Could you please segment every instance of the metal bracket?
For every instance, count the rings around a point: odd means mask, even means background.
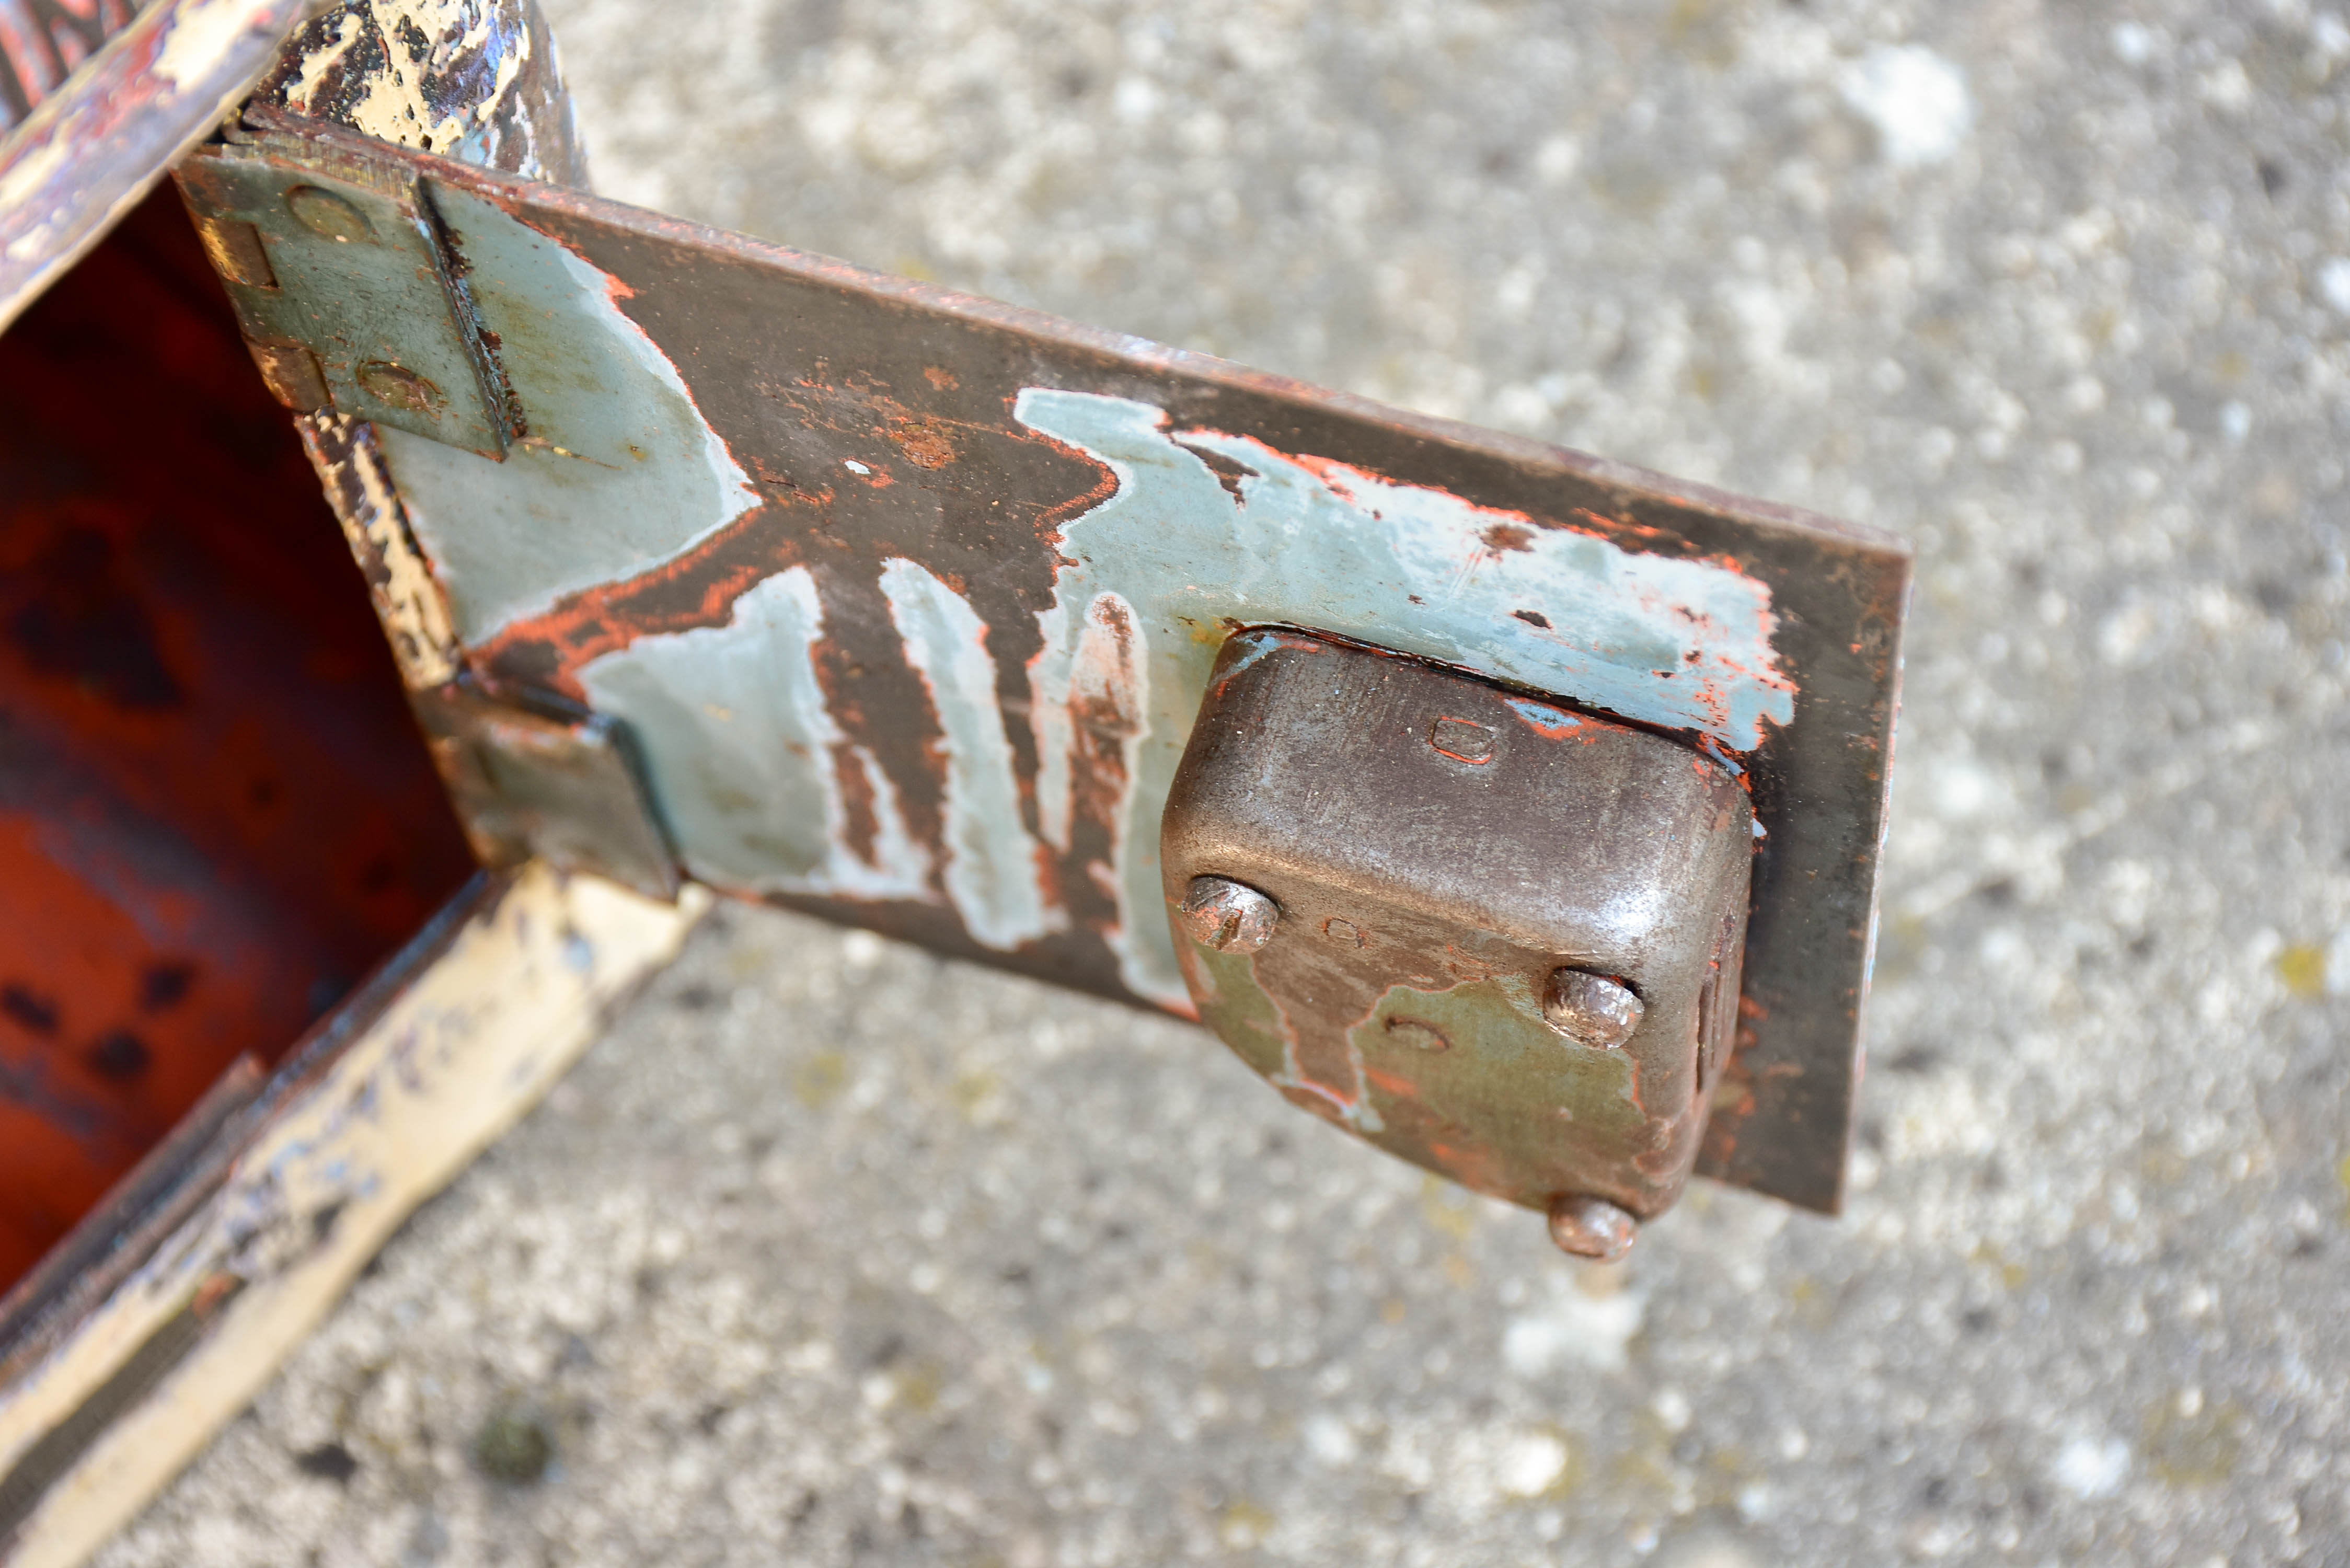
[[[677,863],[653,812],[623,725],[602,714],[564,721],[497,701],[464,679],[411,694],[411,701],[477,856],[488,866],[505,867],[541,857],[563,868],[598,873],[659,899],[674,900],[681,885]]]
[[[431,581],[446,591],[453,656],[494,691],[546,693],[625,722],[681,865],[696,879],[1111,996],[1188,1014],[1193,1008],[1161,899],[1160,813],[1221,647],[1242,626],[1312,626],[1665,736],[1735,776],[1752,810],[1752,919],[1697,1171],[1830,1211],[1842,1200],[1909,562],[1899,540],[1558,449],[1415,415],[390,145],[283,116],[188,171],[204,212],[254,226],[253,245],[223,236],[232,287],[274,345],[315,351],[335,407],[375,418]],[[408,224],[359,278],[354,244],[319,236],[287,203],[299,188],[384,202]],[[475,376],[484,442],[467,450],[453,395],[437,420],[382,401],[357,375],[379,360],[449,387]],[[236,276],[257,249],[285,302]]]
[[[320,158],[298,171],[231,146],[189,161],[181,170],[182,188],[266,382],[282,402],[299,412],[337,411],[439,440],[490,457],[502,459],[515,422],[504,379],[468,298],[462,263],[452,251],[421,180],[411,171],[362,157]]]
[[[1191,992],[1203,1022],[1291,1101],[1375,1145],[1482,1191],[1550,1213],[1554,1234],[1569,1251],[1611,1256],[1678,1198],[1697,1157],[1738,981],[1753,842],[1750,805],[1731,767],[1667,736],[1581,713],[1408,658],[1279,628],[1239,631],[1224,644],[1165,808],[1160,864]]]

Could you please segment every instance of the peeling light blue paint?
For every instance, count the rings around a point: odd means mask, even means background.
[[[910,665],[923,678],[943,737],[945,826],[938,879],[974,940],[1006,951],[1066,924],[1042,869],[1046,846],[1066,854],[1072,841],[1077,724],[1114,727],[1125,762],[1125,792],[1107,873],[1118,904],[1118,926],[1103,933],[1137,995],[1180,1007],[1188,997],[1161,907],[1157,822],[1228,621],[1291,621],[1469,668],[1660,726],[1692,729],[1733,753],[1760,743],[1762,724],[1793,719],[1793,687],[1776,666],[1768,590],[1727,565],[1633,553],[1593,535],[1533,526],[1524,518],[1214,431],[1170,432],[1162,410],[1128,400],[1031,388],[1015,403],[1022,423],[1102,461],[1118,477],[1115,494],[1064,526],[1054,602],[1036,618],[1042,646],[1026,670],[1037,755],[1036,835],[1027,830],[985,626],[963,597],[911,559],[889,559],[879,580]],[[881,831],[870,863],[848,850],[834,755],[847,741],[827,709],[811,654],[823,631],[813,579],[795,566],[739,598],[728,627],[649,637],[586,666],[580,679],[598,707],[634,725],[685,863],[699,877],[742,888],[867,898],[931,898],[931,859],[908,834],[890,782],[861,748],[849,748],[875,801]],[[629,564],[582,566],[563,580],[577,587],[639,570],[733,516],[749,493],[657,356],[630,326],[626,368],[647,408],[670,396],[671,467],[691,470],[698,513],[587,531]],[[435,543],[445,571],[474,585],[473,621],[552,601],[550,567],[450,566],[447,543]],[[1216,452],[1246,469],[1235,498],[1198,452]],[[562,253],[548,258],[577,296],[597,275]],[[1566,711],[1528,699],[1521,716],[1544,728],[1576,723]],[[496,466],[436,447],[452,470]],[[538,383],[556,372],[523,354]],[[482,584],[504,585],[492,612]],[[579,463],[525,450],[525,461]]]
[[[521,403],[530,433],[501,462],[380,425],[378,431],[419,539],[448,593],[459,639],[476,643],[515,619],[550,608],[564,594],[632,576],[689,547],[758,503],[755,491],[694,406],[673,365],[613,300],[613,280],[564,247],[473,195],[444,184],[434,194],[460,250],[473,264],[473,300]]]
[[[1024,826],[1020,792],[998,696],[996,665],[985,647],[986,626],[964,598],[915,561],[894,557],[884,563],[879,582],[910,664],[924,680],[942,732],[947,772],[943,795],[945,863],[942,878],[949,897],[973,939],[1004,951],[1066,924],[1065,912],[1048,907],[1041,884],[1042,851]]]
[[[1185,995],[1161,905],[1157,823],[1227,619],[1295,622],[1471,669],[1659,726],[1698,730],[1741,752],[1761,743],[1762,723],[1792,721],[1794,689],[1776,666],[1768,588],[1725,565],[1628,552],[1595,535],[1531,526],[1525,519],[1330,463],[1313,468],[1253,440],[1212,431],[1170,432],[1164,410],[1139,401],[1031,387],[1014,403],[1023,424],[1092,455],[1116,472],[1117,493],[1064,527],[1055,604],[1037,617],[1045,649],[1032,664],[1033,720],[1043,755],[1066,746],[1066,692],[1081,618],[1102,594],[1118,593],[1132,607],[1139,640],[1136,704],[1140,719],[1117,878],[1128,986],[1148,998]],[[1216,452],[1248,470],[1236,500],[1192,448]]]
[[[1565,711],[1523,698],[1509,698],[1504,701],[1531,726],[1538,730],[1559,732],[1580,727],[1581,720]]]
[[[1097,596],[1087,607],[1074,650],[1066,645],[1067,626],[1061,620],[1047,618],[1042,627],[1046,646],[1030,663],[1032,723],[1039,760],[1036,790],[1041,836],[1056,850],[1066,853],[1072,845],[1074,763],[1076,737],[1073,704],[1117,711],[1126,764],[1131,764],[1132,738],[1140,726],[1139,676],[1113,628],[1132,625],[1131,607],[1114,592]]]
[[[1140,647],[1110,653],[1107,630],[1112,611],[1148,646],[1130,602],[1113,589],[1086,598],[1081,618],[1067,613],[1078,601],[1057,591],[1054,607],[1037,616],[1044,648],[1030,660],[1031,723],[1040,761],[1036,788],[1040,826],[1047,842],[1065,852],[1070,845],[1075,735],[1072,701],[1089,697],[1097,705],[1107,698],[1124,715],[1121,752],[1128,787],[1123,820],[1113,824],[1111,877],[1118,911],[1118,923],[1101,935],[1119,961],[1122,981],[1134,993],[1164,1005],[1186,1006],[1190,1002],[1160,909],[1157,876],[1158,813],[1162,807],[1172,770],[1145,777],[1139,770],[1166,747],[1151,748],[1151,670]],[[1191,713],[1180,714],[1173,747],[1179,756]],[[1150,885],[1139,887],[1137,867],[1147,868]],[[1149,804],[1139,812],[1134,805],[1139,796]]]
[[[1087,725],[1116,737],[1120,779],[1132,780],[1141,738],[1148,729],[1144,672],[1136,661],[1131,631],[1137,623],[1130,605],[1116,592],[1104,592],[1087,604],[1073,649],[1066,643],[1069,628],[1063,618],[1039,618],[1045,646],[1029,665],[1032,697],[1029,712],[1039,761],[1035,789],[1041,837],[1065,855],[1072,846],[1077,711],[1086,713]],[[1139,994],[1168,1004],[1189,1002],[1181,992],[1170,996],[1141,988],[1153,981],[1153,973],[1136,949],[1131,920],[1122,919],[1099,934],[1120,963],[1123,978]],[[1130,823],[1130,813],[1111,823],[1112,861],[1087,867],[1088,873],[1115,877]]]
[[[929,858],[908,831],[893,789],[868,750],[851,748],[870,788],[878,830],[870,864],[847,847],[847,810],[832,757],[846,738],[831,716],[814,665],[813,649],[823,635],[822,610],[812,574],[797,566],[758,584],[735,601],[729,625],[647,638],[583,666],[580,680],[598,709],[626,720],[641,745],[654,790],[688,870],[702,880],[762,892],[910,899],[931,899]]]

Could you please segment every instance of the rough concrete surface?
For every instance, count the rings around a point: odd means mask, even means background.
[[[2314,5],[1769,3],[898,0],[553,3],[603,188],[633,201],[1903,531],[1920,554],[1855,1203],[1834,1223],[1721,1189],[1699,1190],[1615,1270],[1561,1260],[1532,1217],[1459,1196],[1299,1116],[1191,1030],[766,912],[725,913],[536,1116],[413,1223],[264,1397],[102,1560],[110,1567],[259,1563],[2350,1563],[2350,1272],[2343,1023],[2350,1020],[2350,735],[2344,698],[2344,443],[2350,407],[2350,23]]]

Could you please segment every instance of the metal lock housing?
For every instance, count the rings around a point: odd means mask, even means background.
[[[1241,1058],[1295,1103],[1382,1148],[1480,1191],[1549,1213],[1555,1236],[1568,1251],[1611,1257],[1678,1198],[1694,1165],[1737,1002],[1754,837],[1749,798],[1731,766],[1665,735],[1580,712],[1416,659],[1281,628],[1235,634],[1223,648],[1168,800],[1160,846],[1165,889],[1190,989],[1201,1016]]]

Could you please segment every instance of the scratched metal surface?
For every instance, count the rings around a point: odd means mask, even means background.
[[[1181,909],[1197,877],[1235,883],[1273,902],[1276,917],[1261,948],[1216,947],[1188,930],[1180,963],[1201,1021],[1299,1109],[1474,1190],[1545,1212],[1563,1197],[1597,1198],[1648,1220],[1677,1202],[1697,1161],[1737,1003],[1754,840],[1749,803],[1736,774],[1663,737],[1542,703],[1405,659],[1286,630],[1246,630],[1224,642],[1164,810],[1160,868],[1167,903]],[[1625,1034],[1595,1048],[1566,1039],[1546,1015],[1548,981],[1565,967],[1629,986],[1640,1008]]]
[[[1530,1216],[1421,1190],[1419,1175],[1302,1119],[1187,1028],[778,917],[732,912],[536,1119],[417,1222],[258,1407],[106,1561],[109,1567],[289,1562],[1074,1563],[1191,1560],[1315,1563],[2341,1563],[2349,1531],[2345,1027],[2350,1027],[2341,389],[2350,379],[2350,226],[2341,189],[2350,39],[2321,5],[733,5],[575,0],[554,12],[603,188],[626,199],[1904,531],[1920,556],[1855,1198],[1837,1223],[1701,1185],[1614,1272],[1550,1259]],[[484,1476],[472,1440],[505,1408],[546,1411],[557,1469],[518,1489]]]

